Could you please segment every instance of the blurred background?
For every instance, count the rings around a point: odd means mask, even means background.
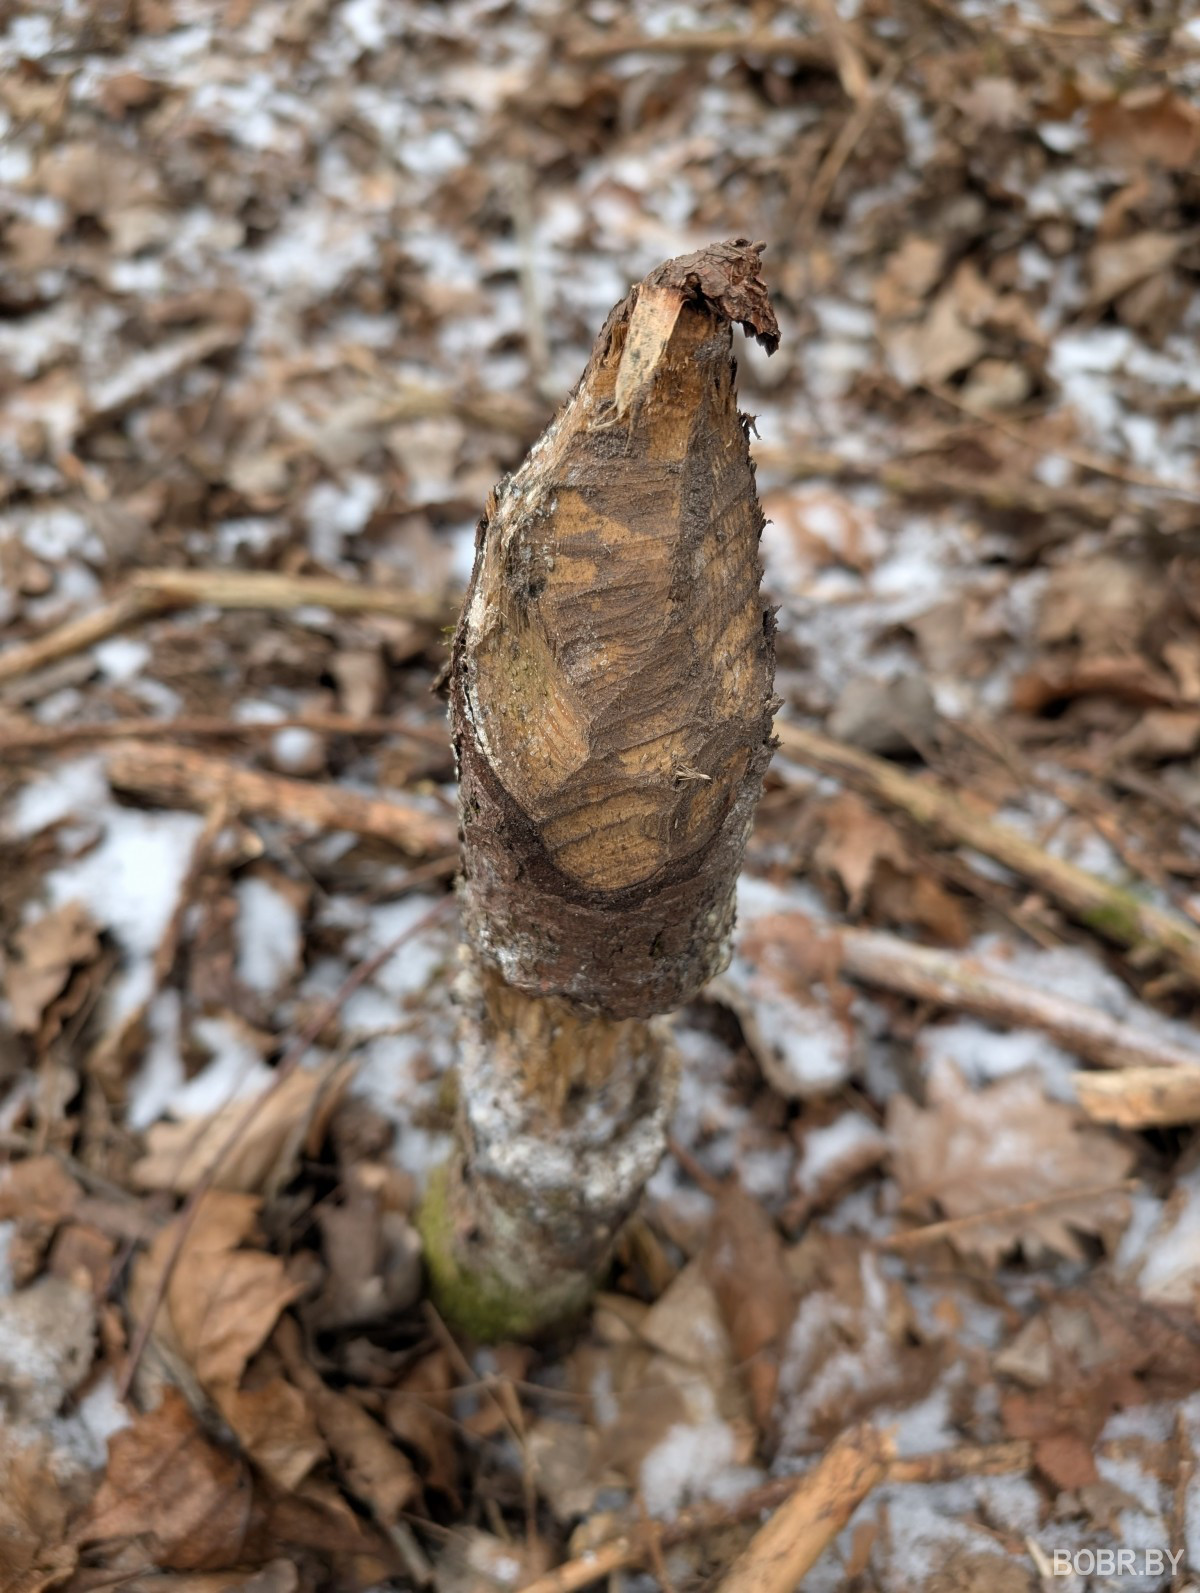
[[[986,1021],[955,1004],[814,975],[813,924],[851,924],[960,953],[1191,1054],[1200,927],[1200,10],[1188,0],[756,0],[755,4],[524,0],[10,0],[0,11],[0,1144],[0,1373],[13,1433],[53,1444],[20,1474],[52,1514],[4,1518],[36,1588],[134,1563],[259,1577],[283,1544],[301,1586],[363,1588],[392,1575],[472,1593],[518,1585],[594,1536],[795,1470],[855,1415],[898,1421],[909,1454],[1002,1440],[1024,1445],[1021,1475],[893,1487],[806,1588],[1028,1588],[1041,1563],[1024,1544],[1180,1543],[1200,1567],[1200,1505],[1181,1523],[1200,1411],[1194,1334],[1200,1201],[1193,1122],[1080,1116],[1079,1044],[1026,1006]],[[783,341],[773,359],[736,334],[741,407],[754,415],[768,594],[779,607],[780,720],[827,741],[783,744],[749,852],[734,967],[679,1025],[687,1065],[674,1141],[588,1344],[567,1358],[512,1347],[467,1364],[423,1314],[413,1201],[450,1141],[455,922],[440,910],[456,858],[453,773],[438,682],[483,503],[571,391],[610,307],[657,262],[722,237],[760,238]],[[242,1350],[214,1367],[187,1336],[187,1302],[213,1288],[199,1256],[177,1258],[173,1327],[138,1345],[174,1215],[247,1099],[262,1099],[299,1033],[304,1061],[225,1169],[226,1251],[276,1283]],[[832,780],[831,742],[952,792],[1029,844],[1023,863],[905,816],[903,801]],[[222,1501],[251,1474],[259,1513],[239,1538],[151,1517],[135,1477],[163,1472],[182,1432],[194,1446],[181,1492]],[[936,1249],[882,1254],[912,1218],[952,1221],[1101,1185],[1074,1223],[1012,1217]],[[717,1211],[748,1271],[695,1288]],[[1056,864],[1128,894],[1082,911]],[[1139,903],[1171,916],[1174,951],[1129,923]],[[693,1317],[729,1334],[715,1370],[689,1333]],[[689,1587],[721,1566],[691,1547],[670,1574]],[[406,931],[410,938],[353,993],[342,981]],[[767,1345],[777,1360],[748,1396],[738,1371]],[[741,1295],[763,1303],[748,1340],[729,1315]],[[537,1486],[513,1430],[539,1435]],[[633,1353],[628,1326],[671,1299]],[[249,599],[232,571],[279,578]],[[44,1346],[34,1391],[18,1347]],[[53,1558],[81,1518],[92,1534]]]

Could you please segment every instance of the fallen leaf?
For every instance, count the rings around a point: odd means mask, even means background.
[[[290,1319],[282,1323],[273,1341],[291,1378],[305,1395],[321,1434],[334,1457],[348,1491],[368,1506],[384,1526],[393,1525],[419,1492],[419,1483],[414,1468],[402,1450],[390,1440],[386,1430],[350,1395],[329,1388],[304,1356],[298,1325]]]
[[[223,1388],[216,1393],[216,1403],[238,1439],[242,1451],[283,1491],[292,1491],[328,1453],[307,1401],[297,1388],[279,1376],[254,1389]]]
[[[754,1418],[761,1432],[768,1430],[775,1399],[783,1341],[795,1313],[795,1299],[785,1265],[783,1245],[779,1232],[762,1207],[736,1184],[725,1187],[718,1201],[704,1255],[705,1273],[715,1295],[737,1363],[741,1364],[749,1387]]]
[[[1139,232],[1122,240],[1096,243],[1089,256],[1091,287],[1088,303],[1093,309],[1106,304],[1133,286],[1164,270],[1173,263],[1186,241],[1182,233]]]
[[[1181,172],[1193,168],[1200,150],[1200,110],[1191,98],[1152,88],[1149,96],[1133,94],[1093,106],[1089,116],[1090,131],[1105,159],[1126,165],[1151,162],[1167,169]]]
[[[64,988],[74,967],[95,957],[99,950],[98,931],[85,906],[76,901],[70,901],[19,929],[12,938],[14,956],[5,969],[5,989],[12,1014],[13,1024],[18,1033],[33,1034],[39,1029],[45,1010]]]
[[[457,1501],[459,1459],[452,1419],[452,1392],[455,1380],[445,1351],[437,1350],[419,1360],[405,1375],[399,1386],[385,1397],[384,1414],[389,1431],[407,1450],[417,1454],[423,1487],[443,1494],[452,1502]]]
[[[48,1445],[38,1443],[17,1446],[11,1435],[0,1431],[0,1586],[4,1593],[38,1593],[61,1584],[75,1569],[78,1551],[68,1540],[68,1514],[66,1498]]]
[[[149,1555],[161,1569],[216,1570],[237,1566],[251,1521],[252,1489],[249,1470],[241,1459],[214,1444],[201,1429],[181,1393],[168,1386],[160,1405],[111,1438],[106,1473],[77,1538],[82,1544],[144,1538]]]
[[[299,1068],[277,1086],[268,1084],[269,1094],[231,1150],[222,1159],[213,1188],[254,1194],[286,1179],[301,1153],[315,1154],[350,1075],[335,1062],[321,1069]],[[138,1188],[186,1194],[194,1189],[232,1133],[247,1116],[254,1100],[239,1099],[206,1116],[177,1121],[163,1120],[152,1125],[146,1135],[147,1152],[133,1167],[132,1180]]]
[[[1072,1192],[1119,1184],[1133,1166],[1134,1154],[1113,1135],[1084,1124],[1074,1109],[1045,1097],[1040,1076],[1019,1073],[973,1092],[950,1063],[936,1063],[928,1078],[925,1109],[903,1095],[892,1098],[887,1123],[894,1170],[908,1210],[930,1211],[949,1219],[974,1218],[949,1236],[961,1254],[979,1257],[992,1267],[1019,1244],[1080,1260],[1077,1231],[1112,1238],[1128,1221],[1129,1199],[1116,1189],[1071,1200]],[[1004,1212],[1001,1207],[1035,1208]]]
[[[13,1163],[0,1170],[0,1220],[30,1221],[51,1226],[61,1223],[75,1211],[82,1196],[82,1191],[55,1156],[41,1154]]]
[[[317,1425],[334,1456],[348,1491],[371,1507],[378,1521],[393,1526],[419,1493],[419,1483],[410,1461],[383,1429],[349,1394],[339,1393],[323,1385],[309,1394]]]
[[[821,836],[812,856],[816,866],[833,874],[842,884],[847,894],[847,913],[854,918],[862,912],[877,867],[882,859],[904,872],[909,859],[909,849],[895,826],[874,811],[855,793],[844,791],[825,803],[819,813]]]
[[[212,1190],[202,1198],[166,1289],[165,1309],[156,1322],[154,1332],[174,1354],[186,1359],[206,1388],[236,1387],[249,1360],[263,1346],[281,1313],[303,1287],[290,1281],[281,1258],[258,1250],[240,1248],[255,1231],[259,1201],[248,1195]],[[135,1267],[130,1297],[130,1311],[136,1320],[149,1309],[165,1264],[177,1240],[177,1220],[163,1229]]]
[[[850,991],[839,981],[837,950],[804,914],[767,914],[757,919],[743,932],[728,972],[710,986],[711,993],[736,1011],[748,1043],[770,1085],[788,1099],[801,1099],[824,1095],[840,1088],[853,1073],[857,1059],[856,1034],[849,1016]]]

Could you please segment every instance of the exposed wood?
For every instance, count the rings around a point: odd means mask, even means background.
[[[1128,1129],[1186,1125],[1200,1122],[1200,1068],[1168,1072],[1149,1066],[1138,1066],[1105,1075],[1080,1075],[1076,1081],[1076,1092],[1081,1106],[1093,1120]]]
[[[760,595],[762,515],[734,383],[732,322],[741,323],[772,351],[779,333],[760,273],[760,247],[737,239],[664,264],[611,312],[573,397],[518,470],[490,496],[452,655],[451,714],[460,773],[464,950],[458,1151],[427,1196],[421,1227],[440,1309],[476,1337],[529,1335],[581,1311],[664,1147],[678,1064],[663,1015],[690,998],[729,959],[737,876],[772,745],[774,622]]]
[[[611,313],[572,401],[518,470],[493,496],[479,530],[475,568],[453,649],[452,718],[461,771],[465,922],[477,955],[527,992],[566,995],[611,1014],[647,1016],[682,1004],[727,961],[736,876],[770,752],[774,625],[759,591],[761,519],[745,430],[736,406],[731,321],[744,322],[770,349],[778,339],[754,248],[743,242],[715,247],[659,268]]]
[[[884,1480],[894,1449],[889,1439],[866,1424],[842,1434],[794,1492],[762,1528],[719,1585],[719,1593],[793,1593],[801,1576],[813,1565],[867,1495]]]

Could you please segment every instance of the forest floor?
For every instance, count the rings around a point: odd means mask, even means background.
[[[225,1593],[434,1585],[441,1593],[714,1586],[774,1507],[808,1497],[830,1441],[892,1448],[858,1477],[862,1501],[802,1577],[806,1593],[1200,1587],[1200,357],[1200,11],[1183,0],[851,0],[622,6],[615,0],[90,0],[54,8],[17,2],[0,25],[0,1244],[0,1588]],[[745,866],[733,966],[677,1023],[685,1067],[671,1144],[588,1324],[566,1344],[480,1348],[455,1342],[424,1297],[413,1207],[448,1145],[453,1104],[455,789],[439,681],[481,505],[568,392],[611,305],[658,260],[733,235],[761,239],[784,342],[773,360],[738,340],[742,408],[755,413],[767,586],[779,609],[780,740]]]

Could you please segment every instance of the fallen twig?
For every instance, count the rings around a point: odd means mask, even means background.
[[[185,1247],[200,1204],[213,1187],[222,1166],[265,1107],[295,1071],[327,1025],[336,1017],[356,990],[366,983],[406,942],[435,924],[453,908],[456,899],[448,895],[404,930],[376,954],[359,964],[302,1028],[280,1060],[270,1084],[248,1104],[247,1109],[214,1154],[180,1209],[173,1241],[155,1282],[152,1297],[135,1333],[118,1388],[118,1398],[126,1399],[176,1266]]]
[[[821,38],[734,29],[695,30],[691,29],[672,30],[660,35],[650,35],[634,29],[619,29],[599,36],[577,39],[567,45],[566,52],[569,58],[579,62],[601,61],[628,54],[709,56],[724,53],[764,55],[789,59],[797,64],[832,70],[836,68],[833,52],[827,42]]]
[[[132,743],[117,745],[108,756],[107,773],[114,788],[191,807],[209,804],[223,796],[232,808],[327,831],[345,831],[385,842],[415,856],[455,852],[457,836],[455,821],[398,798],[374,798],[334,785],[320,784],[244,768],[193,749]]]
[[[973,1227],[1033,1216],[1052,1208],[1132,1191],[1138,1187],[1137,1179],[1126,1179],[1115,1182],[1067,1190],[1033,1200],[999,1206],[962,1216],[936,1221],[894,1234],[877,1242],[879,1249],[891,1251],[906,1250],[937,1242]]]
[[[1142,901],[1129,890],[1107,882],[1072,863],[1052,856],[1011,828],[986,816],[947,786],[935,780],[915,778],[885,760],[844,745],[818,732],[777,722],[776,731],[785,755],[834,777],[873,798],[902,811],[918,825],[982,853],[1038,887],[1071,916],[1105,938],[1135,952],[1164,958],[1200,985],[1200,931],[1182,916]]]
[[[1144,504],[1125,494],[1082,486],[1050,486],[1014,472],[990,476],[932,464],[915,464],[892,460],[869,461],[850,459],[829,451],[811,449],[800,446],[756,446],[753,456],[760,467],[776,470],[795,480],[822,478],[837,481],[875,482],[898,497],[917,500],[967,498],[997,512],[1026,514],[1041,517],[1062,513],[1088,525],[1109,529],[1119,513],[1133,518],[1142,530],[1162,523],[1165,506],[1161,498],[1172,496],[1164,489],[1157,504]],[[1171,523],[1167,528],[1173,531],[1195,522],[1195,509],[1189,500],[1181,500],[1179,524]]]
[[[1172,1087],[1183,1093],[1189,1086],[1200,1104],[1200,1046],[1182,1045],[1142,1027],[1118,1021],[1099,1010],[1000,973],[975,957],[921,946],[884,933],[843,929],[826,937],[845,974],[864,983],[883,987],[921,1001],[968,1012],[1002,1026],[1035,1028],[1069,1051],[1098,1066],[1136,1071],[1161,1080],[1164,1070],[1174,1070],[1180,1081]],[[1090,1081],[1081,1075],[1078,1081],[1081,1087]]]
[[[720,1585],[719,1593],[793,1593],[800,1577],[809,1570],[863,1500],[885,1477],[894,1452],[890,1441],[876,1429],[865,1424],[843,1434],[754,1538]]]
[[[138,572],[125,590],[100,608],[67,621],[41,636],[0,653],[0,683],[10,681],[100,642],[137,623],[185,607],[206,603],[224,609],[253,609],[290,610],[311,605],[343,612],[379,612],[437,627],[453,624],[456,607],[442,598],[397,587],[362,585],[333,578],[294,576],[285,573],[230,570],[147,570]]]
[[[1107,1075],[1080,1074],[1075,1080],[1076,1094],[1082,1108],[1093,1120],[1129,1129],[1141,1129],[1156,1126],[1174,1126],[1200,1122],[1200,1069],[1166,1071],[1150,1066],[1135,1066]]]
[[[449,730],[433,725],[413,725],[381,715],[362,718],[336,713],[314,713],[268,721],[243,721],[217,715],[198,715],[161,719],[139,716],[92,723],[41,725],[21,716],[0,715],[0,752],[52,750],[81,742],[176,738],[267,740],[280,730],[299,727],[320,735],[341,735],[368,738],[397,736],[450,752]]]
[[[799,1476],[778,1478],[747,1492],[730,1505],[708,1504],[684,1511],[673,1521],[663,1524],[652,1522],[602,1544],[525,1585],[519,1593],[573,1593],[618,1571],[635,1567],[651,1556],[652,1539],[667,1548],[693,1538],[753,1519],[786,1503],[814,1475],[811,1471]],[[967,1446],[887,1462],[883,1481],[901,1483],[947,1481],[966,1476],[1000,1475],[1025,1469],[1031,1461],[1032,1447],[1027,1441],[1009,1441],[993,1445]]]

